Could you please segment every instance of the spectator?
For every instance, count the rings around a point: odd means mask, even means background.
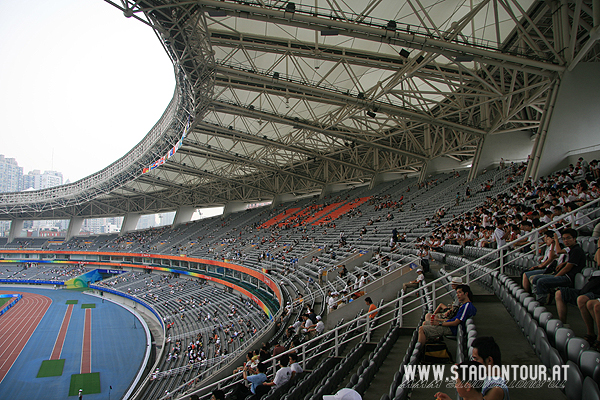
[[[265,386],[272,386],[279,387],[285,384],[291,379],[292,371],[290,367],[288,367],[289,357],[283,357],[279,360],[279,364],[281,367],[277,372],[272,382],[266,382],[262,384]]]
[[[431,257],[429,249],[429,246],[425,244],[424,243],[418,254],[420,258],[422,267],[424,272],[429,272],[430,270],[430,263]]]
[[[562,239],[565,245],[569,248],[567,261],[559,264],[556,268],[556,273],[552,276],[544,276],[536,280],[536,296],[541,305],[545,305],[550,302],[554,296],[550,297],[550,291],[555,288],[563,286],[568,287],[574,287],[575,275],[580,272],[585,266],[586,257],[584,252],[576,241],[577,235],[577,231],[573,229],[568,228],[563,230],[562,235]],[[555,242],[557,253],[563,252],[557,239],[559,238],[555,237]]]
[[[418,277],[414,280],[410,281],[403,284],[403,289],[405,294],[408,293],[408,289],[413,289],[418,288],[422,283],[423,285],[425,281],[424,278],[423,270],[419,268],[419,269],[416,270],[417,276]]]
[[[256,391],[256,388],[265,382],[267,378],[266,376],[267,366],[265,363],[261,362],[257,365],[258,373],[253,375],[248,374],[249,370],[245,365],[243,371],[243,376],[244,380],[250,383],[250,392],[255,395]],[[244,398],[248,393],[248,388],[242,384],[238,384],[235,391],[238,395],[237,398]]]
[[[460,302],[456,296],[455,300],[451,306],[448,306],[443,303],[439,303],[433,313],[436,317],[436,319],[448,319],[454,317],[460,306]],[[454,291],[461,285],[463,284],[462,277],[453,277],[451,281],[451,286]],[[431,314],[427,313],[425,321],[426,323],[431,321]]]
[[[500,349],[493,337],[477,337],[472,344],[473,349],[472,356],[472,360],[481,363],[487,367],[487,374],[482,386],[482,394],[486,400],[509,400],[509,391],[505,380],[501,377],[496,377],[492,376],[494,366],[502,366]]]
[[[506,237],[507,239],[509,233],[505,232],[505,220],[501,218],[498,218],[496,222],[497,222],[497,226],[493,234],[493,238],[496,243],[496,248],[500,248],[506,244]]]
[[[222,390],[217,389],[213,391],[212,394],[211,400],[225,400],[225,394],[223,390]],[[190,400],[194,400],[192,396],[190,399]],[[196,395],[196,399],[199,399],[198,395],[197,397]]]
[[[254,353],[253,351],[249,351],[246,357],[246,361],[244,365],[237,368],[233,370],[233,374],[235,374],[243,370],[245,366],[249,367],[249,371],[253,372],[251,373],[256,373],[257,371],[255,370],[256,366],[256,364],[253,359],[254,357]]]
[[[298,361],[298,357],[297,353],[290,353],[289,356],[289,362],[290,368],[292,372],[292,378],[297,374],[299,374],[303,372],[303,368],[299,365]]]
[[[600,299],[589,299],[589,297],[583,295],[578,297],[577,301],[579,309],[585,324],[587,332],[584,338],[591,344],[590,349],[600,352]],[[593,333],[596,327],[598,334]]]
[[[459,397],[465,400],[483,400],[482,390],[483,384],[482,379],[473,379],[476,378],[480,378],[477,372],[482,363],[475,361],[468,361],[457,364],[457,378],[455,384],[455,388]],[[434,395],[437,400],[453,400],[450,396],[442,392],[438,392]]]
[[[285,347],[278,341],[277,342],[273,349],[272,354],[273,357],[277,357],[278,356],[282,353],[286,351]]]
[[[543,239],[547,247],[543,257],[541,259],[539,264],[530,268],[522,274],[522,285],[524,290],[530,293],[531,291],[531,278],[536,275],[544,274],[546,271],[550,272],[556,265],[556,261],[558,257],[556,253],[555,242],[555,232],[549,230],[544,233]]]
[[[378,313],[376,310],[377,307],[376,306],[372,301],[373,300],[369,297],[368,296],[365,300],[365,303],[369,306],[368,313],[368,318],[372,320],[376,317]]]
[[[319,335],[323,333],[325,326],[320,315],[317,315],[316,318],[317,322],[316,324],[311,326],[307,331],[309,334],[311,338],[315,335]]]
[[[556,305],[559,318],[566,325],[567,313],[567,304],[577,305],[580,309],[591,299],[595,299],[600,298],[600,276],[590,276],[587,282],[581,289],[577,289],[569,287],[559,287],[555,294]]]
[[[477,311],[472,302],[472,293],[470,287],[467,285],[461,285],[456,290],[458,299],[461,304],[456,316],[447,320],[442,320],[436,321],[437,325],[428,325],[424,324],[419,328],[418,341],[424,344],[428,341],[446,335],[456,335],[457,331],[457,326],[464,323],[468,318],[475,316]]]

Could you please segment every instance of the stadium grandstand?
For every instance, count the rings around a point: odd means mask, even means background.
[[[500,365],[500,353],[485,357],[484,344],[493,336],[502,354],[502,364],[521,372],[491,384],[494,398],[600,399],[600,310],[594,316],[593,284],[600,272],[600,168],[598,94],[600,90],[600,1],[519,0],[295,1],[106,1],[108,6],[156,34],[174,65],[176,87],[171,102],[152,130],[120,160],[79,181],[44,190],[0,194],[0,219],[11,221],[9,236],[0,238],[0,294],[25,288],[81,291],[88,298],[120,304],[147,331],[146,355],[137,373],[113,397],[137,399],[210,399],[215,390],[223,390],[227,399],[316,400],[348,387],[366,400],[445,399],[465,394],[455,387],[450,365],[471,360]],[[27,238],[20,235],[26,220],[70,220],[65,238]],[[84,219],[125,217],[119,233],[80,236]],[[16,375],[25,371],[0,367],[0,392],[30,396]],[[442,304],[468,304],[470,299],[477,313],[465,306],[455,326],[431,315]],[[144,230],[135,229],[142,215],[175,211],[173,224]],[[94,390],[84,387],[85,399],[109,398],[114,387],[101,376]],[[25,292],[0,303],[0,321],[24,306]],[[245,387],[259,360],[273,386]],[[224,206],[224,215],[191,221],[197,208]],[[523,273],[556,259],[557,272],[523,278]],[[294,353],[303,371],[281,381],[289,355]],[[87,308],[83,341],[95,341]]]

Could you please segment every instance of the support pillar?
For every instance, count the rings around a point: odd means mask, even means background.
[[[369,189],[373,189],[373,188],[381,183],[385,182],[384,181],[383,175],[379,173],[376,173],[371,180],[369,187]]]
[[[332,184],[328,184],[324,186],[322,190],[319,198],[322,199],[326,198],[325,197],[333,192],[333,186]]]
[[[183,207],[179,207],[176,213],[172,227],[175,228],[176,226],[190,222],[193,215],[196,210],[196,207],[186,206],[181,206]]]
[[[283,202],[283,197],[281,194],[277,194],[273,199],[270,208],[273,209],[275,208]]]
[[[418,182],[419,184],[425,181],[425,180],[427,176],[428,166],[428,162],[425,161],[422,166],[419,175]]]
[[[14,239],[20,237],[20,235],[24,225],[24,220],[20,219],[16,219],[11,221],[9,236],[7,243],[11,243]]]
[[[245,210],[247,204],[241,201],[235,201],[233,202],[227,203],[224,208],[222,218],[224,218],[229,215],[233,213],[239,212]]]
[[[479,167],[481,156],[481,155],[485,140],[485,136],[483,136],[479,140],[469,173],[467,180],[467,182],[471,182],[472,181],[476,178],[479,171]]]
[[[122,236],[128,232],[135,230],[136,228],[141,215],[136,213],[130,213],[125,215],[121,228],[119,235],[120,236]]]
[[[84,221],[84,217],[74,217],[70,219],[65,240],[66,241],[70,240],[72,237],[77,236],[80,232]]]
[[[546,103],[543,115],[542,116],[542,120],[537,132],[537,136],[529,159],[529,163],[525,175],[525,180],[532,176],[532,179],[537,180],[539,172],[540,162],[544,148],[545,143],[547,136],[551,118],[558,94],[559,85],[559,81],[556,80],[550,94],[550,98]]]

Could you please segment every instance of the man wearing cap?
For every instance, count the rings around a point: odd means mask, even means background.
[[[311,326],[307,331],[308,335],[309,334],[310,338],[314,337],[315,335],[319,335],[323,333],[325,326],[320,315],[317,315],[316,318],[317,322],[316,324]]]
[[[343,388],[333,395],[325,395],[323,396],[323,400],[362,400],[362,398],[360,394],[354,390],[352,389],[347,388]]]
[[[436,319],[448,319],[454,316],[456,312],[460,306],[460,303],[457,296],[455,296],[455,299],[452,305],[448,306],[442,303],[439,304],[434,311],[433,315],[434,315]],[[457,287],[463,284],[462,277],[453,277],[451,281],[451,286],[454,291],[456,291]],[[432,314],[428,313],[426,316],[425,324],[430,324]]]
[[[424,275],[422,269],[421,270],[420,268],[416,270],[417,274],[418,274],[416,279],[412,281],[404,283],[403,286],[404,293],[407,293],[409,288],[411,289],[418,288],[421,283],[423,284],[425,283],[424,279]]]

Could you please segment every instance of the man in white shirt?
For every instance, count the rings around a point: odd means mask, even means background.
[[[262,384],[265,386],[271,386],[280,387],[286,383],[290,380],[292,375],[292,371],[290,367],[288,367],[289,357],[282,356],[279,361],[279,364],[281,367],[277,372],[272,382],[266,382]]]
[[[311,337],[311,338],[316,334],[320,335],[321,334],[322,334],[325,328],[325,326],[320,315],[316,315],[317,323],[309,328],[307,331]]]
[[[504,219],[498,217],[497,222],[497,226],[493,234],[494,241],[496,242],[497,248],[500,248],[506,244],[506,240],[507,234],[504,229],[505,229],[505,223]]]
[[[289,357],[290,368],[292,372],[292,378],[297,374],[304,372],[302,368],[297,361],[298,357],[297,353],[291,353],[290,352]]]
[[[410,289],[418,288],[420,284],[421,283],[425,283],[424,279],[424,275],[422,269],[421,270],[420,268],[416,270],[417,274],[418,274],[416,279],[412,281],[404,283],[403,285],[403,289],[405,293],[407,293],[409,288]]]

